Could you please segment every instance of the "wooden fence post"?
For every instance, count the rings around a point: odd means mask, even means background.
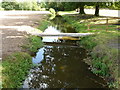
[[[90,30],[90,24],[88,24],[88,30]]]
[[[106,31],[108,31],[108,18],[106,18]]]

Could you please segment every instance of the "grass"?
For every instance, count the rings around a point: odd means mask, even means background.
[[[5,88],[21,88],[21,84],[22,85],[24,80],[25,80],[27,73],[28,75],[29,69],[33,66],[32,62],[32,58],[28,53],[22,52],[16,52],[18,53],[14,53],[6,58],[2,61],[2,87]],[[25,49],[29,51],[30,52],[37,52],[38,48],[42,47],[43,45],[43,44],[40,37],[35,36],[31,36],[28,38],[29,42],[28,44],[23,46],[24,48]]]
[[[21,46],[29,52],[33,52],[33,53],[37,52],[37,50],[43,46],[43,43],[41,37],[35,36],[29,36],[28,39],[29,43],[25,45]]]
[[[0,88],[2,88],[2,63],[0,61]]]
[[[92,51],[89,53],[91,56],[91,61],[90,59],[89,63],[92,67],[92,72],[98,75],[103,76],[106,80],[107,82],[108,80],[108,86],[111,87],[118,88],[118,87],[120,83],[118,81],[119,77],[118,76],[118,48],[114,46],[111,46],[111,42],[112,43],[118,44],[119,43],[114,41],[118,41],[118,36],[120,36],[120,33],[116,32],[116,33],[109,32],[103,33],[104,32],[100,33],[94,36],[90,36],[83,38],[82,39],[80,43],[82,45],[86,48],[90,50],[88,51]],[[88,62],[88,60],[85,60],[85,62]]]
[[[32,66],[32,62],[31,58],[32,59],[30,55],[26,53],[22,52],[17,52],[19,53],[15,53],[9,56],[4,60],[2,62],[2,82],[3,88],[20,88],[22,84],[24,79],[25,79],[25,77],[28,73],[28,71],[31,67]]]
[[[91,23],[90,19],[91,20],[99,18],[102,18],[100,17],[93,17],[93,16],[88,18],[86,15],[86,18],[84,14],[84,16],[80,16],[64,15],[63,18],[67,21],[65,22],[75,28],[76,32],[80,33],[84,32],[88,33],[89,32],[94,32],[95,34],[95,35],[83,37],[81,37],[80,45],[81,45],[89,51],[90,58],[89,56],[87,59],[83,60],[91,66],[91,71],[95,74],[101,76],[108,82],[108,86],[111,88],[118,88],[118,87],[120,84],[120,82],[117,80],[120,80],[120,78],[118,76],[118,58],[118,47],[114,46],[116,45],[110,46],[113,44],[118,44],[118,36],[120,36],[120,33],[116,30],[114,29],[118,27],[117,25],[108,25],[108,31],[106,31],[107,26],[99,26],[101,25],[94,26],[90,26],[90,29],[95,29],[93,30],[87,30],[87,25]],[[93,23],[91,24],[96,24],[96,22],[91,22]],[[99,20],[98,24],[101,23]]]
[[[33,36],[28,36],[27,41],[28,39],[28,43],[26,43],[26,44],[22,46],[24,51],[26,52],[17,52],[12,54],[3,60],[2,61],[2,66],[0,66],[0,70],[2,70],[2,74],[1,76],[3,77],[2,78],[0,77],[0,80],[2,81],[2,85],[0,87],[1,88],[21,88],[23,83],[23,82],[28,74],[28,73],[32,66],[35,66],[32,63],[32,56],[28,55],[36,52],[37,52],[37,50],[43,46],[42,38],[41,37]],[[47,28],[48,22],[44,20],[41,24],[40,22],[40,26],[38,28],[41,30],[39,31],[34,31],[32,32],[37,32],[39,33],[43,31]],[[0,73],[1,74],[1,72]],[[1,84],[1,82],[0,83]]]
[[[89,16],[85,16],[83,17],[84,16],[79,17],[79,16],[74,17],[76,16],[72,16],[64,15],[63,17],[67,22],[66,23],[71,25],[71,26],[75,28],[76,32],[80,33],[95,32],[102,32],[106,31],[106,30],[107,26],[109,28],[107,30],[110,31],[115,31],[115,28],[119,27],[116,25],[107,25],[109,26],[103,25],[96,25],[95,26],[96,22],[92,22],[89,20],[94,20],[99,19],[99,17],[95,17],[91,16],[90,18],[90,15],[89,18],[84,18],[87,17]],[[97,24],[100,24],[101,22],[102,21],[97,21]],[[88,25],[90,25],[89,29],[88,30]]]
[[[47,30],[47,28],[50,24],[50,22],[46,20],[42,20],[44,21],[40,22],[40,25],[38,27],[39,30],[44,31],[46,28]]]

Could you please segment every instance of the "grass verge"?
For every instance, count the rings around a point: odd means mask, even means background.
[[[5,88],[20,88],[23,83],[24,79],[25,80],[27,73],[28,75],[29,69],[33,66],[32,62],[32,58],[28,53],[22,52],[16,52],[18,53],[13,53],[13,54],[9,56],[5,59],[2,62],[2,87]],[[40,37],[35,36],[31,36],[28,38],[29,42],[27,45],[23,45],[24,49],[28,50],[29,53],[36,52],[37,52],[38,48],[40,48],[44,45],[43,44]]]
[[[65,19],[66,22],[64,23],[72,25],[70,26],[74,28],[75,28],[76,32],[81,33],[96,32],[105,32],[108,27],[108,31],[115,31],[115,27],[117,30],[118,26],[116,25],[107,25],[109,26],[103,25],[98,25],[96,24],[101,24],[101,23],[105,24],[106,22],[106,20],[99,20],[105,17],[97,17],[90,15],[76,15],[78,14],[71,16],[73,15],[65,15],[61,16]],[[90,25],[89,29],[88,30],[88,25]],[[111,21],[114,22],[116,21]]]
[[[12,54],[3,60],[2,61],[2,68],[0,65],[0,69],[2,69],[2,86],[0,86],[2,88],[21,88],[23,84],[23,82],[28,74],[29,71],[32,66],[33,66],[32,61],[32,56],[29,55],[38,51],[37,50],[43,46],[42,40],[41,37],[33,36],[28,36],[27,40],[25,40],[29,42],[27,43],[22,46],[24,51],[26,52],[17,52]],[[47,21],[43,21],[38,28],[43,31],[47,28],[48,23]]]
[[[25,78],[28,73],[28,70],[31,68],[32,64],[31,56],[29,54],[22,52],[17,52],[19,53],[15,53],[9,56],[4,60],[2,62],[2,87],[5,88],[20,88],[23,83],[23,82]]]
[[[43,46],[43,43],[41,37],[35,36],[29,36],[28,39],[29,43],[25,45],[22,46],[24,49],[30,53],[33,52],[33,53],[37,52],[37,50]]]
[[[40,25],[38,27],[39,30],[44,31],[46,28],[47,30],[47,28],[50,24],[49,20],[46,19],[44,20],[41,22],[40,21]]]
[[[120,32],[119,34],[117,33],[112,33],[110,32],[106,33],[101,33],[97,35],[93,36],[90,36],[82,38],[81,42],[79,43],[90,51],[89,55],[92,57],[85,59],[85,62],[89,64],[90,66],[91,64],[91,70],[94,74],[99,75],[106,79],[107,83],[108,81],[108,86],[111,87],[118,88],[119,84],[120,84],[118,80],[119,80],[118,73],[119,73],[118,70],[118,45],[117,47],[118,43],[118,34],[120,37]]]

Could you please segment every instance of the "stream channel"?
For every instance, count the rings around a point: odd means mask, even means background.
[[[78,40],[66,40],[60,39],[63,37],[43,37],[42,41],[44,42],[44,47],[40,48],[36,54],[37,55],[33,57],[32,61],[36,66],[32,68],[29,72],[29,74],[23,84],[23,88],[35,88],[39,89],[44,88],[105,88],[106,86],[106,84],[104,80],[94,74],[88,69],[90,67],[85,63],[84,63],[83,59],[87,58],[87,51],[83,48],[77,45]],[[64,26],[61,28],[60,27],[60,21],[62,21],[58,18],[59,22],[55,22],[54,20],[55,25],[50,26],[43,32],[46,33],[53,33],[68,32],[75,33],[74,29],[70,28],[69,25],[66,29]],[[70,31],[65,31],[68,29]]]

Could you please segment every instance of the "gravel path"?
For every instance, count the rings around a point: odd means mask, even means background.
[[[32,31],[33,29],[39,25],[40,20],[44,19],[47,13],[48,14],[50,13],[46,11],[0,11],[0,22],[1,20],[0,25],[0,59],[3,58],[3,59],[7,56],[14,52],[17,52],[22,51],[21,46],[22,45],[26,43],[26,37],[27,33]]]

